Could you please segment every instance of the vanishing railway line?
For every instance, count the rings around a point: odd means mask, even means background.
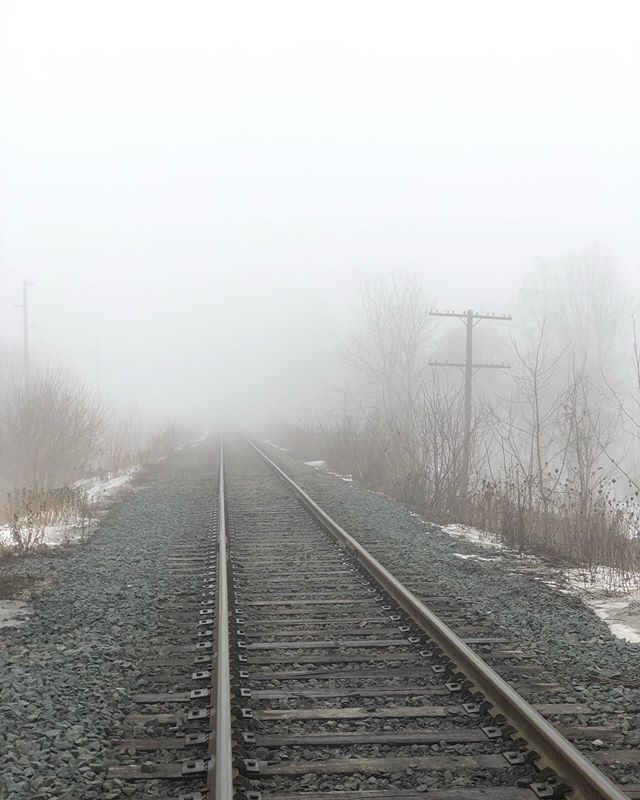
[[[640,797],[640,787],[617,788],[598,767],[640,760],[639,751],[612,746],[584,756],[575,745],[616,738],[613,729],[584,725],[590,709],[561,699],[559,685],[537,679],[540,670],[486,623],[451,602],[443,588],[434,586],[426,607],[324,512],[256,446],[240,443],[226,466],[221,445],[217,496],[212,509],[210,529],[177,549],[158,610],[167,632],[150,646],[142,690],[131,698],[137,709],[127,719],[133,737],[119,744],[120,762],[109,771],[113,779],[159,781],[158,790],[189,800],[241,797],[268,800],[387,800],[391,798],[445,800],[523,800],[567,795],[604,800]]]

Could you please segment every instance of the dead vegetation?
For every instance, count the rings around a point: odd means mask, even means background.
[[[67,530],[75,527],[81,539],[84,536],[91,517],[91,505],[86,492],[73,486],[56,489],[31,489],[25,488],[8,494],[4,513],[14,548],[19,553],[24,553],[43,547],[47,527],[61,527]]]
[[[5,535],[0,546],[0,554],[28,552],[43,547],[48,528],[73,529],[80,537],[84,536],[91,517],[91,505],[88,494],[82,487],[88,477],[107,478],[120,474],[134,466],[142,466],[166,457],[198,436],[193,429],[168,421],[150,427],[141,424],[137,417],[121,418],[114,414],[108,414],[99,400],[80,382],[64,371],[46,368],[33,371],[28,381],[18,372],[9,375],[0,393],[0,487],[5,488],[6,502],[0,504],[0,526],[5,526]]]
[[[13,379],[0,404],[0,469],[6,481],[12,486],[44,487],[63,486],[81,477],[90,466],[101,434],[106,424],[106,415],[101,405],[82,384],[63,371],[44,369],[33,374],[28,382],[17,376]]]
[[[458,341],[436,338],[425,293],[415,280],[368,283],[363,289],[360,323],[345,352],[354,376],[339,413],[330,424],[282,425],[271,437],[305,459],[321,458],[339,472],[353,475],[362,484],[402,500],[433,521],[463,523],[487,530],[514,549],[581,566],[592,572],[603,566],[625,573],[640,571],[640,487],[637,480],[640,445],[640,354],[633,324],[632,364],[635,368],[634,383],[614,382],[612,364],[624,360],[624,331],[617,317],[624,302],[618,296],[613,274],[597,255],[581,264],[573,262],[568,267],[564,282],[551,287],[537,283],[525,293],[521,324],[507,343],[491,344],[513,365],[509,374],[501,375],[491,384],[477,380],[471,434],[471,480],[467,491],[463,478],[464,426],[462,383],[454,372],[443,374],[427,366],[431,354],[455,354]],[[560,318],[550,316],[563,308],[564,295],[572,299]]]

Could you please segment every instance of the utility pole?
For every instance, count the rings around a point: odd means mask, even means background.
[[[28,283],[25,278],[23,281],[23,301],[22,305],[23,313],[23,348],[24,370],[24,375],[25,383],[28,388],[29,382],[29,374],[30,370],[29,363],[29,335],[28,312]]]
[[[501,369],[510,369],[510,364],[473,364],[473,329],[480,320],[509,321],[513,318],[509,315],[479,314],[470,309],[462,313],[434,311],[430,312],[430,316],[447,317],[453,317],[461,320],[466,328],[466,359],[464,363],[444,362],[428,362],[433,367],[455,367],[464,369],[465,382],[464,435],[462,489],[463,495],[467,496],[469,479],[471,452],[472,404],[472,387],[474,370],[486,368]]]
[[[99,337],[96,337],[95,345],[96,365],[96,385],[97,395],[99,396],[101,392],[101,361],[100,342]]]

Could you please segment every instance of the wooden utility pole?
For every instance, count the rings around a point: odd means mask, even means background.
[[[465,380],[464,435],[462,493],[466,496],[468,489],[471,453],[472,403],[472,387],[474,370],[486,368],[503,369],[510,369],[510,364],[473,364],[473,329],[480,320],[509,321],[513,318],[509,315],[488,315],[479,314],[470,309],[462,313],[433,311],[429,314],[433,316],[459,318],[466,326],[466,359],[464,363],[446,362],[429,362],[430,366],[441,367],[455,367],[464,369]]]
[[[99,337],[96,337],[95,345],[96,363],[96,390],[99,397],[101,390],[101,359],[100,342]]]
[[[28,309],[28,283],[26,279],[23,282],[23,301],[22,305],[23,315],[23,353],[24,375],[24,380],[27,387],[29,386],[30,372],[29,349],[29,332]]]

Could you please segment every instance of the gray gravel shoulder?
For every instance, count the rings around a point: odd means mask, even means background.
[[[615,637],[604,622],[578,599],[545,584],[526,562],[520,562],[517,557],[483,561],[461,558],[455,554],[487,555],[486,549],[443,532],[440,526],[426,523],[400,502],[309,466],[285,452],[265,445],[269,455],[289,473],[348,532],[371,548],[375,555],[419,596],[428,585],[446,585],[448,594],[465,602],[467,608],[506,632],[530,659],[545,666],[553,678],[567,688],[577,702],[587,702],[594,712],[591,724],[616,724],[626,733],[628,746],[640,743],[640,645],[627,643]]]
[[[122,723],[126,710],[125,699],[135,686],[146,645],[146,638],[171,547],[184,533],[207,523],[217,471],[217,447],[209,443],[180,452],[140,474],[133,487],[114,503],[91,538],[86,543],[63,546],[46,554],[11,560],[0,565],[0,585],[7,594],[12,582],[23,599],[33,600],[33,612],[29,622],[21,628],[0,630],[0,796],[5,800],[45,800],[49,798],[107,799],[145,793],[144,789],[105,779],[113,743],[122,738]]]

